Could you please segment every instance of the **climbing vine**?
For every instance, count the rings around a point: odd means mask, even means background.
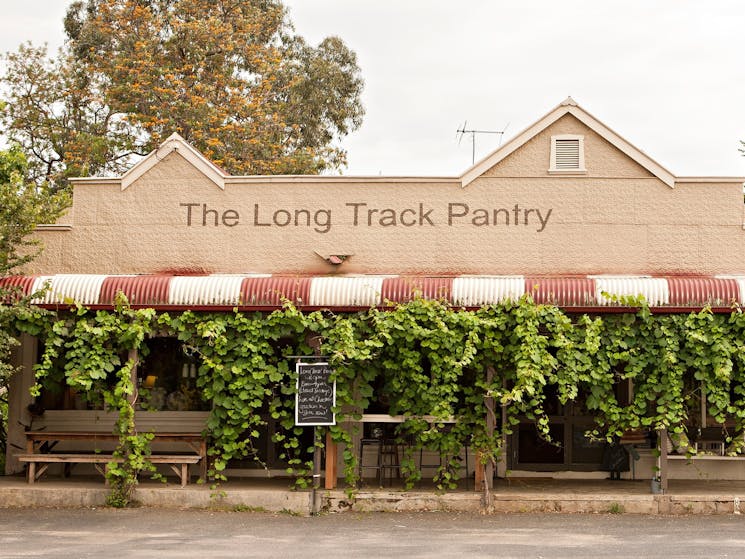
[[[32,387],[32,394],[38,396],[45,379],[56,369],[59,362],[64,361],[64,375],[67,385],[73,389],[89,394],[99,394],[108,408],[118,412],[115,428],[120,443],[112,455],[116,460],[108,465],[106,475],[111,487],[108,502],[113,506],[126,506],[131,501],[139,473],[144,471],[155,472],[155,467],[146,459],[150,453],[149,442],[153,438],[151,433],[137,433],[134,418],[134,408],[137,395],[132,373],[137,361],[128,356],[127,351],[141,349],[146,336],[153,330],[155,311],[151,309],[136,310],[130,309],[124,297],[119,297],[114,312],[92,311],[82,307],[52,323],[46,332],[44,351],[36,370],[37,383]]]
[[[307,485],[307,477],[312,466],[302,442],[303,428],[294,425],[294,395],[295,385],[294,356],[314,354],[306,337],[323,326],[324,320],[319,313],[303,314],[290,305],[271,314],[233,312],[203,314],[188,312],[176,316],[160,315],[158,323],[174,334],[201,357],[197,384],[203,399],[211,403],[212,408],[207,425],[211,440],[212,463],[209,475],[219,481],[227,479],[224,473],[230,460],[248,458],[261,461],[256,443],[260,436],[260,430],[270,416],[280,428],[273,434],[274,442],[282,443],[283,451],[281,457],[288,465],[288,471],[296,477],[298,485]]]
[[[388,436],[407,444],[402,469],[410,488],[428,474],[440,489],[453,488],[459,480],[461,449],[467,445],[480,456],[481,464],[495,464],[502,456],[504,441],[519,423],[532,422],[539,436],[557,445],[562,443],[551,439],[549,401],[583,406],[596,420],[588,435],[613,442],[629,429],[667,430],[682,450],[693,451],[687,441],[694,433],[704,409],[711,423],[727,428],[730,453],[742,453],[745,443],[745,316],[737,309],[728,315],[711,313],[710,308],[687,314],[653,314],[643,300],[624,301],[637,311],[602,315],[574,315],[551,305],[536,304],[529,296],[472,311],[415,296],[410,302],[354,313],[302,312],[289,304],[275,312],[171,313],[157,315],[151,310],[131,310],[122,300],[114,311],[93,311],[80,307],[50,323],[45,317],[27,318],[25,328],[44,337],[45,348],[37,371],[38,387],[62,362],[66,383],[82,392],[101,394],[109,408],[118,410],[119,456],[125,460],[109,469],[109,476],[123,502],[130,498],[137,472],[148,469],[148,434],[137,434],[133,416],[137,387],[132,384],[134,361],[125,355],[128,350],[146,351],[144,341],[154,334],[176,336],[199,360],[197,388],[211,410],[206,428],[211,440],[211,478],[223,482],[231,460],[261,459],[258,443],[269,419],[276,425],[272,440],[282,447],[281,458],[300,487],[308,485],[314,444],[306,431],[294,425],[295,358],[323,354],[331,363],[337,390],[337,425],[328,428],[332,440],[344,445],[344,477],[351,487],[359,482],[358,456],[353,443],[361,434],[359,421],[363,413],[388,413],[405,417]],[[432,472],[422,472],[414,456],[425,449],[442,457]],[[629,394],[619,390],[619,386],[631,386]]]

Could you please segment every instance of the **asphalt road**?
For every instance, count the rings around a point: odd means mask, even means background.
[[[668,517],[619,514],[592,515],[542,514],[485,515],[445,513],[350,513],[312,517],[296,517],[288,514],[152,509],[141,508],[124,510],[100,509],[0,509],[0,558],[103,558],[110,559],[146,557],[189,559],[211,557],[287,558],[320,559],[363,557],[403,557],[407,558],[452,557],[484,558],[503,557],[537,558],[662,557],[745,557],[745,515]]]

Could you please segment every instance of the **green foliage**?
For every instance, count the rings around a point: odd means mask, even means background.
[[[18,146],[0,152],[0,277],[7,275],[33,259],[39,252],[39,242],[28,238],[38,223],[52,223],[69,202],[66,196],[53,194],[44,186],[39,186],[27,181],[28,166],[26,158]]]
[[[32,389],[32,394],[38,396],[43,380],[54,370],[56,362],[61,359],[64,363],[64,373],[67,384],[74,389],[87,393],[100,393],[108,409],[119,411],[114,431],[119,437],[119,444],[113,455],[123,461],[109,463],[106,474],[111,487],[108,502],[113,506],[126,506],[131,500],[139,472],[147,471],[155,472],[155,468],[147,459],[152,434],[135,432],[134,408],[137,397],[136,388],[131,375],[136,362],[127,355],[129,351],[144,348],[143,342],[154,326],[155,312],[151,309],[132,310],[121,293],[117,299],[116,311],[91,311],[82,307],[51,324],[45,334],[45,348],[36,370],[37,383]]]
[[[46,49],[27,44],[7,55],[3,83],[8,103],[3,115],[6,136],[22,145],[32,163],[35,177],[65,188],[68,177],[122,173],[135,156],[147,153],[176,131],[214,162],[234,174],[312,174],[344,167],[347,153],[338,145],[338,140],[361,125],[363,112],[360,97],[363,85],[355,55],[338,37],[329,37],[312,47],[294,31],[287,12],[280,0],[246,0],[239,2],[216,2],[209,0],[81,0],[71,3],[63,23],[68,40],[55,58],[49,58]]]
[[[0,151],[0,278],[15,273],[20,267],[32,260],[40,250],[38,242],[28,238],[37,223],[53,222],[66,205],[66,197],[52,194],[44,187],[37,187],[26,180],[28,168],[25,156],[17,146]],[[15,322],[27,314],[40,312],[29,307],[29,302],[34,295],[24,298],[18,290],[0,287],[0,453],[5,454],[7,415],[7,391],[9,379],[16,369],[10,364],[11,352],[18,344]]]
[[[265,422],[261,415],[270,416],[280,425],[273,441],[281,443],[284,450],[280,458],[284,459],[302,487],[308,484],[307,476],[313,466],[309,454],[299,441],[303,429],[294,425],[295,372],[288,355],[313,355],[305,340],[306,334],[322,327],[325,321],[319,313],[303,314],[290,306],[267,315],[258,313],[248,314],[239,312],[199,314],[187,312],[173,318],[168,315],[161,316],[159,322],[200,355],[202,363],[197,380],[203,398],[212,403],[212,411],[208,421],[208,428],[211,438],[212,469],[209,475],[218,480],[225,480],[224,470],[231,459],[259,458],[255,443],[259,435],[259,429]]]
[[[340,315],[317,312],[303,313],[290,305],[271,313],[186,313],[155,316],[153,311],[132,311],[123,305],[114,312],[80,310],[53,323],[46,333],[46,349],[37,373],[40,382],[62,356],[68,383],[84,391],[100,391],[111,408],[119,410],[120,456],[129,458],[111,476],[122,490],[111,499],[124,503],[138,472],[147,469],[147,435],[133,436],[131,361],[121,356],[124,350],[142,348],[144,338],[152,332],[170,332],[201,357],[197,383],[203,398],[213,406],[207,426],[211,440],[212,478],[225,481],[225,470],[232,459],[258,458],[256,443],[266,416],[278,424],[274,441],[282,446],[282,457],[299,487],[308,487],[313,445],[303,444],[303,429],[294,426],[295,355],[313,355],[315,338],[321,340],[320,352],[332,362],[337,388],[337,425],[329,428],[333,441],[344,444],[345,479],[351,488],[357,485],[357,456],[352,443],[360,416],[376,400],[386,403],[390,413],[406,416],[394,435],[409,446],[402,465],[409,488],[423,477],[413,458],[420,448],[440,454],[443,463],[432,479],[442,491],[457,486],[460,454],[465,443],[485,462],[498,460],[505,440],[519,421],[532,421],[539,435],[550,441],[547,394],[556,395],[560,403],[581,402],[597,422],[590,435],[611,441],[629,429],[666,429],[677,442],[686,440],[686,430],[697,426],[705,386],[707,413],[715,423],[732,425],[729,452],[740,453],[745,445],[745,326],[745,319],[739,309],[726,316],[706,309],[685,315],[652,314],[644,301],[630,301],[638,309],[635,313],[572,316],[554,306],[535,304],[528,295],[518,300],[470,311],[419,298],[390,308]],[[619,396],[618,385],[633,380],[633,396],[627,401]],[[24,322],[25,328],[45,322],[39,315]]]
[[[0,79],[4,87],[7,103],[0,115],[4,136],[21,147],[29,162],[29,178],[37,185],[48,184],[54,190],[66,190],[68,177],[99,176],[107,172],[121,174],[132,164],[132,155],[146,153],[132,136],[126,123],[105,101],[102,82],[77,63],[69,52],[61,51],[57,57],[50,57],[46,45],[37,47],[28,43],[20,46],[16,52],[8,53],[4,58],[4,72]]]

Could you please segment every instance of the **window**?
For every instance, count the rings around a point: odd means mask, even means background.
[[[139,395],[138,402],[140,409],[147,411],[201,411],[209,409],[209,403],[202,401],[201,390],[197,386],[198,369],[201,363],[199,357],[194,354],[177,339],[168,337],[154,337],[146,340],[146,347],[141,351],[138,372]]]
[[[584,137],[580,135],[558,135],[551,137],[550,173],[586,173],[584,157]]]

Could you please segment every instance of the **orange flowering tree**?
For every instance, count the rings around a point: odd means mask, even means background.
[[[328,37],[313,47],[296,33],[280,0],[89,0],[72,3],[64,22],[68,39],[57,60],[45,60],[44,53],[25,46],[17,55],[9,55],[5,81],[9,104],[4,116],[8,136],[20,142],[38,160],[41,174],[57,179],[74,174],[118,172],[136,155],[146,153],[175,131],[231,174],[312,174],[344,167],[345,154],[337,140],[360,126],[363,113],[360,96],[363,84],[354,53],[337,37]]]

